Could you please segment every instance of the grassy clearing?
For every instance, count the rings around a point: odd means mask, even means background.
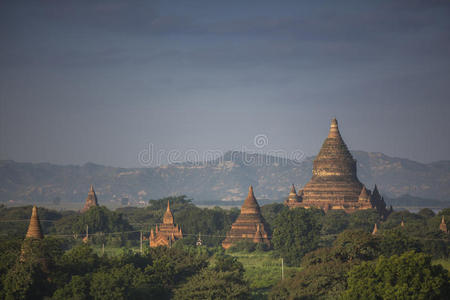
[[[255,252],[251,253],[240,252],[236,253],[229,253],[229,254],[238,258],[238,259],[243,265],[245,269],[245,279],[249,281],[253,296],[256,299],[262,299],[266,298],[269,290],[281,280],[281,259],[272,257],[271,252]],[[301,268],[291,267],[287,267],[285,264],[284,269],[284,274],[285,278],[289,277],[299,270]]]

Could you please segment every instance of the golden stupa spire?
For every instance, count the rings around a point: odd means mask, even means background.
[[[41,228],[36,206],[33,206],[32,213],[26,237],[27,238],[43,239],[43,234]]]
[[[333,118],[331,121],[330,130],[328,136],[328,138],[335,138],[339,136],[340,136],[338,125],[336,118]]]

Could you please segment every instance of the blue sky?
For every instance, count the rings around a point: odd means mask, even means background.
[[[252,148],[254,135],[266,134],[269,143],[263,150],[303,151],[306,155],[315,155],[327,134],[330,118],[337,117],[345,140],[351,149],[378,152],[425,162],[449,159],[450,141],[448,133],[450,108],[450,1],[405,1],[1,1],[0,10],[0,158],[22,161],[82,164],[88,161],[115,166],[139,166],[138,153],[150,143],[157,149],[185,151],[192,148],[198,151]]]

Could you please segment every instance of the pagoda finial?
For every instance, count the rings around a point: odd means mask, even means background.
[[[254,194],[252,185],[249,186],[248,197],[253,197],[254,199]]]
[[[334,138],[339,136],[338,122],[337,122],[336,118],[333,118],[331,121],[330,129],[329,133],[328,138]]]
[[[173,224],[174,222],[173,214],[172,213],[170,209],[170,201],[168,201],[167,206],[166,212],[164,214],[163,219],[163,223],[166,224]]]
[[[292,184],[291,188],[290,193],[292,193],[296,194],[296,192],[294,184]]]
[[[401,227],[404,227],[405,226],[404,222],[404,218],[402,215],[401,224],[400,223]]]
[[[27,238],[43,239],[43,237],[44,237],[42,232],[40,223],[36,206],[33,206],[32,211],[32,213],[26,237]]]
[[[91,183],[90,187],[87,198],[86,198],[84,207],[81,210],[82,214],[83,213],[87,211],[92,207],[98,206],[98,202],[97,197],[92,184]]]
[[[295,189],[295,188],[294,184],[292,184],[288,198],[288,203],[297,202],[298,202],[299,198]]]

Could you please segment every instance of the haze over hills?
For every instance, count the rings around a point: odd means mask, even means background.
[[[288,195],[290,184],[295,183],[296,187],[301,187],[311,178],[313,156],[299,162],[262,154],[252,154],[240,152],[228,152],[218,159],[202,163],[185,163],[149,168],[117,168],[88,163],[81,166],[68,165],[64,166],[45,163],[20,163],[8,160],[0,161],[0,202],[36,203],[49,202],[59,198],[62,202],[83,202],[87,194],[90,184],[94,184],[101,205],[119,201],[123,198],[128,198],[131,203],[180,194],[185,194],[194,199],[194,203],[210,203],[222,201],[240,201],[244,199],[250,184],[254,186],[256,196],[259,200],[268,199],[276,201],[283,199]],[[400,158],[395,158],[379,153],[351,151],[358,164],[358,178],[372,190],[375,182],[384,196],[388,198],[395,198],[406,194],[429,201],[433,199],[450,202],[450,161],[440,161],[426,164]],[[416,204],[421,201],[414,197]]]

